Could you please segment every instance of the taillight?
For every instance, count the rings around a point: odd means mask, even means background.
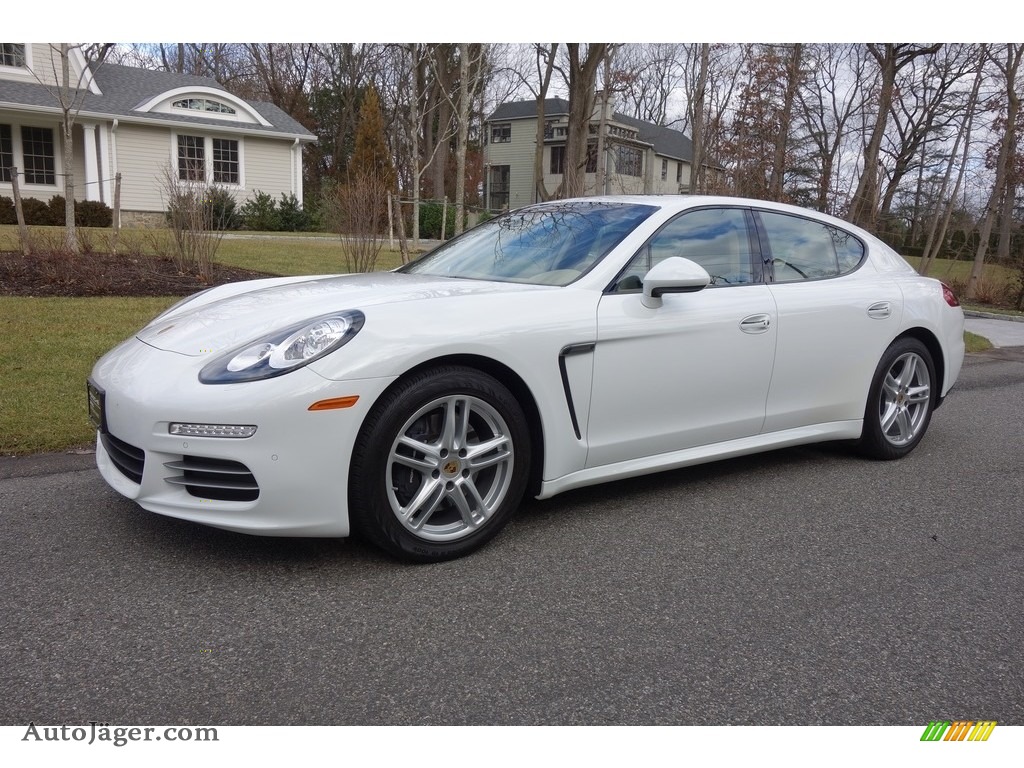
[[[960,306],[960,303],[952,289],[944,283],[942,283],[943,297],[947,304],[951,307],[956,307]]]

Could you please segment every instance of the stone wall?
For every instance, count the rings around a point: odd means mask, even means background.
[[[166,213],[157,211],[133,211],[121,210],[121,227],[144,228],[162,228],[167,226]]]

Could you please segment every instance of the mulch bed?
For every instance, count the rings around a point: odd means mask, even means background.
[[[0,295],[19,296],[186,296],[208,287],[225,283],[274,276],[266,273],[223,265],[215,265],[212,275],[206,278],[180,271],[172,260],[152,257],[98,253],[75,255],[59,252],[40,253],[27,257],[18,252],[0,251]]]

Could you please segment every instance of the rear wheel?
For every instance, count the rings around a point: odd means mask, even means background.
[[[930,352],[922,342],[913,338],[905,338],[896,341],[888,348],[878,364],[872,383],[865,411],[863,432],[858,446],[866,455],[881,459],[897,459],[909,453],[922,439],[928,427],[934,406],[936,380],[934,363]]]
[[[491,539],[506,524],[522,500],[530,461],[529,433],[522,409],[508,389],[491,377],[471,368],[450,367],[422,372],[404,380],[383,396],[363,424],[353,455],[350,480],[350,514],[355,531],[397,557],[424,562],[446,560],[470,553]]]

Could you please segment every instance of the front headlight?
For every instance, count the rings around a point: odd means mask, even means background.
[[[259,380],[278,376],[301,367],[330,353],[347,343],[362,327],[365,317],[358,309],[333,313],[295,324],[250,342],[214,359],[200,371],[199,379],[204,384],[232,383]]]

